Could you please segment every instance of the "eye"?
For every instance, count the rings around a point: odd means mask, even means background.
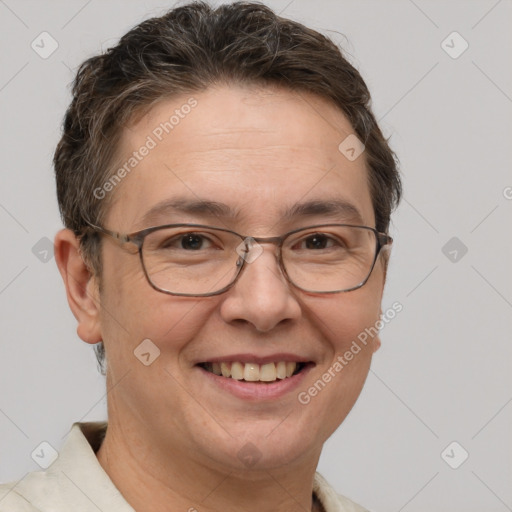
[[[197,250],[203,248],[203,243],[204,245],[205,238],[200,235],[193,233],[182,236],[181,241],[181,248],[186,249]]]
[[[311,234],[299,242],[304,245],[300,248],[303,248],[315,250],[319,250],[329,248],[336,244],[337,246],[341,245],[335,240],[331,237],[325,234],[319,233]]]
[[[195,251],[203,249],[207,249],[211,247],[211,241],[203,235],[196,233],[186,233],[167,238],[160,245],[160,249],[181,249],[189,251]]]

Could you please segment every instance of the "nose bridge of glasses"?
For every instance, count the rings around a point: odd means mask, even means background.
[[[275,247],[275,254],[278,255],[279,251],[283,238],[283,237],[276,236],[274,237],[252,237],[253,243],[256,247],[260,246],[261,247],[265,245],[270,245]]]
[[[263,253],[264,249],[263,245],[267,245],[270,244],[275,246],[275,256],[278,257],[279,253],[279,247],[283,237],[258,237],[246,236],[236,249],[236,251],[243,260],[248,263],[252,263]]]

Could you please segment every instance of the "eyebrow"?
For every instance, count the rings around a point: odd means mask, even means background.
[[[315,200],[296,204],[282,214],[282,218],[287,221],[292,220],[298,217],[310,217],[320,215],[341,217],[345,220],[357,223],[363,224],[363,217],[355,205],[345,200]]]
[[[166,200],[157,204],[144,214],[140,222],[141,226],[153,225],[162,217],[168,217],[174,214],[179,213],[206,218],[220,218],[224,220],[232,220],[242,218],[242,213],[239,208],[234,208],[216,201],[202,200],[193,200],[186,198],[178,198],[173,200]],[[280,212],[281,221],[290,221],[300,218],[312,217],[321,215],[340,218],[347,222],[352,222],[358,224],[363,224],[363,218],[356,206],[345,200],[334,199],[330,200],[315,200],[296,203],[289,208]]]

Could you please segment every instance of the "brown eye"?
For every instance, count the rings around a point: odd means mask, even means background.
[[[310,236],[305,239],[305,245],[307,249],[325,249],[330,240],[327,236],[320,234],[315,234]]]
[[[203,249],[207,249],[211,248],[212,243],[206,236],[196,233],[186,233],[165,238],[158,246],[159,249],[170,249],[190,251],[197,251]]]
[[[199,235],[195,234],[188,234],[183,236],[181,240],[181,247],[184,249],[188,249],[197,250],[202,248],[203,242],[203,237]]]

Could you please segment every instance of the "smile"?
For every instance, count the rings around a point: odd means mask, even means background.
[[[278,380],[283,380],[291,377],[301,372],[307,363],[285,361],[271,362],[260,364],[253,362],[244,363],[237,361],[231,362],[206,362],[199,365],[205,370],[215,375],[239,381],[252,382],[272,383]]]

